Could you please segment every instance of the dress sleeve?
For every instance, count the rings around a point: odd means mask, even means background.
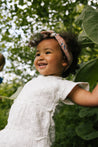
[[[78,85],[82,88],[88,91],[89,89],[89,84],[86,82],[74,82],[66,80],[62,80],[59,84],[59,93],[58,91],[59,98],[63,103],[71,105],[74,104],[72,101],[67,98],[68,95],[76,85]]]

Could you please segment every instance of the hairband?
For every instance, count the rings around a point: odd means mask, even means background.
[[[69,52],[66,46],[64,39],[58,34],[51,30],[47,31],[42,31],[41,34],[44,34],[44,38],[49,37],[47,36],[54,37],[55,37],[59,44],[61,48],[65,54],[67,58],[69,66],[68,67],[71,65],[73,57],[72,59],[72,55],[71,52]]]

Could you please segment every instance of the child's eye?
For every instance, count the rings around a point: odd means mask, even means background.
[[[51,52],[49,51],[47,51],[46,54],[51,54]]]
[[[40,53],[36,53],[36,56],[40,56]]]

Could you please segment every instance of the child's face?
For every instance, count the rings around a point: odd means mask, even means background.
[[[67,62],[65,60],[59,45],[57,41],[54,39],[46,39],[48,40],[44,40],[39,43],[37,47],[36,56],[34,62],[35,67],[40,74],[44,75],[48,75],[61,76],[64,70],[67,65]]]

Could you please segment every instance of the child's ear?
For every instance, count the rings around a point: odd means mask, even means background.
[[[63,67],[65,67],[69,64],[65,61],[63,61],[62,64]]]
[[[67,60],[65,57],[65,55],[62,61],[62,66],[65,67],[68,65]]]

